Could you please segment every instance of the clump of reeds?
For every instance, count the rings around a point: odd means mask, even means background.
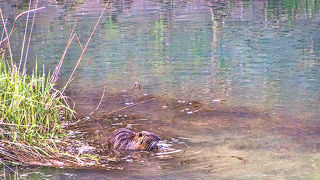
[[[68,138],[61,124],[64,121],[71,121],[74,111],[69,107],[68,99],[64,94],[65,89],[67,88],[73,78],[75,72],[81,61],[91,39],[109,3],[108,0],[87,42],[83,48],[79,41],[82,52],[70,77],[63,89],[59,91],[54,86],[58,78],[63,61],[68,48],[73,40],[77,36],[74,32],[76,25],[76,20],[69,38],[67,46],[57,66],[52,75],[46,74],[44,70],[40,73],[37,72],[37,64],[31,73],[26,73],[26,67],[29,47],[35,15],[34,14],[24,61],[23,57],[26,39],[26,31],[24,37],[19,65],[15,65],[11,51],[10,44],[10,38],[14,31],[16,21],[23,15],[27,14],[26,29],[28,26],[29,12],[35,12],[44,7],[31,10],[31,4],[29,4],[29,10],[18,15],[15,19],[10,34],[6,28],[6,24],[0,7],[0,15],[4,29],[0,41],[0,163],[9,168],[4,162],[29,164],[27,165],[60,166],[76,167],[83,166],[92,166],[97,165],[99,159],[107,159],[109,158],[96,157],[95,153],[87,154],[81,154],[82,143],[74,139]],[[5,60],[5,54],[7,48],[10,56],[10,62]],[[73,149],[70,153],[68,149]]]
[[[40,144],[49,139],[55,138],[63,133],[60,121],[64,118],[70,119],[73,112],[64,102],[66,97],[54,88],[54,84],[51,84],[49,76],[43,72],[40,76],[37,72],[37,65],[34,69],[33,73],[30,75],[25,75],[21,76],[15,68],[15,66],[11,67],[2,59],[0,59],[0,121],[1,119],[0,125],[1,129],[0,136],[0,140],[7,140],[11,142],[25,142],[29,144]],[[55,95],[55,99],[51,97]]]

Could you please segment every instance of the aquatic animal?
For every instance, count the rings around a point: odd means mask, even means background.
[[[108,138],[107,142],[109,148],[120,150],[144,150],[148,151],[157,150],[158,148],[157,144],[160,140],[159,136],[153,133],[146,131],[142,131],[138,133],[136,133],[128,129],[124,128],[122,128],[115,130]]]

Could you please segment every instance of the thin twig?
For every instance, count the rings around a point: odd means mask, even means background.
[[[116,112],[124,110],[132,107],[138,105],[154,100],[155,99],[154,97],[143,101],[138,102],[131,105],[120,108],[112,111],[108,113],[106,113],[106,115],[110,115]],[[82,119],[77,121],[76,124],[80,123],[81,122],[85,122],[91,119],[89,118],[85,120]]]
[[[26,51],[25,59],[24,63],[23,72],[25,71],[28,57],[29,50],[30,46],[31,38],[33,30],[33,28],[35,20],[36,12],[34,12],[33,17],[31,28],[29,37],[28,42],[28,43]],[[36,3],[35,8],[37,8],[38,2],[38,0],[36,0]]]
[[[2,48],[0,45],[0,55],[4,55],[2,56],[5,57],[5,48]],[[5,33],[5,28],[3,28],[3,31],[2,32],[0,41],[2,41],[3,38]],[[4,25],[5,27],[5,25],[7,22],[7,20],[4,24]]]
[[[104,97],[106,89],[106,86],[104,86],[103,92],[100,100],[97,107],[96,107],[94,111],[89,114],[89,116],[93,115],[98,109],[100,106]]]
[[[0,42],[0,47],[1,47],[3,42],[7,39],[8,39],[8,48],[10,56],[11,63],[11,67],[15,66],[14,65],[13,61],[13,57],[11,49],[10,41],[8,37],[9,37],[8,32],[6,27],[6,23],[5,23],[1,8],[0,9],[0,13],[2,20],[2,21],[4,25],[4,29],[7,37],[5,39]]]
[[[4,41],[9,40],[9,39],[13,33],[15,28],[16,21],[23,15],[30,12],[34,12],[45,8],[46,7],[41,7],[39,8],[38,8],[26,11],[20,14],[16,17],[12,27],[11,31],[7,37],[3,40],[0,42],[0,46]],[[0,10],[0,11],[2,15],[1,8]]]
[[[12,169],[2,161],[0,159],[0,162],[4,165],[10,170],[15,173],[16,172]],[[0,149],[0,151],[1,151],[1,150]]]
[[[72,42],[75,36],[75,33],[72,33],[70,34],[71,36],[68,42],[64,52],[59,62],[59,63],[55,69],[55,70],[51,77],[50,81],[51,83],[55,83],[57,81],[59,73],[60,73],[60,70],[64,61],[64,59],[68,49]]]
[[[4,144],[2,142],[4,141],[1,141],[2,145],[0,148],[0,153],[9,157],[13,159],[18,159],[14,154],[10,153],[9,154],[5,148],[4,149]]]
[[[239,156],[231,155],[230,156],[226,155],[218,155],[216,157],[221,158],[225,157],[223,158],[234,158],[246,163],[249,161],[244,158]]]
[[[78,67],[89,44],[95,32],[100,21],[110,2],[110,0],[108,0],[108,1],[105,6],[103,10],[100,15],[99,19],[97,21],[95,26],[94,27],[93,31],[92,31],[88,40],[80,56],[76,65],[65,86],[63,90],[62,91],[63,94],[65,90],[68,86],[73,78],[75,72]]]
[[[83,47],[78,35],[76,33],[76,37],[79,44],[82,50],[83,50]]]
[[[9,123],[0,123],[0,126],[13,126],[26,127],[36,126],[37,127],[43,127],[45,126],[35,125],[21,125]]]
[[[20,75],[20,68],[21,66],[24,53],[25,42],[27,34],[29,20],[30,12],[29,12],[31,8],[32,0],[31,2],[30,0],[29,5],[27,16],[26,22],[24,35],[22,45],[21,51],[21,55],[18,68],[18,72]]]
[[[73,41],[74,37],[76,34],[74,32],[75,29],[77,24],[77,18],[74,23],[74,25],[70,34],[67,45],[61,58],[59,62],[59,63],[55,69],[55,70],[52,75],[50,81],[51,83],[55,83],[57,81],[59,73],[60,73],[60,70],[64,61],[65,56],[69,47],[70,46],[72,41]]]
[[[58,76],[60,72],[60,70],[64,61],[64,59],[68,49],[72,42],[76,34],[74,32],[77,22],[77,20],[75,20],[73,28],[70,34],[68,42],[64,52],[59,62],[59,63],[55,69],[50,79],[50,83],[56,83],[56,82],[58,78]],[[56,98],[57,93],[54,93],[51,97],[50,101],[49,101],[50,103],[45,107],[47,108],[51,107],[52,103],[54,98]],[[62,92],[61,95],[63,94]]]
[[[0,41],[2,41],[5,33],[5,29],[3,29],[3,31],[1,35],[1,40]],[[7,22],[7,20],[4,24],[4,27],[5,25]],[[1,47],[1,46],[0,45],[0,47]]]

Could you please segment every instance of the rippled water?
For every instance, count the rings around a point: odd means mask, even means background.
[[[92,40],[68,93],[75,100],[80,115],[86,115],[96,107],[102,92],[103,86],[106,86],[107,95],[95,117],[79,130],[88,133],[88,138],[96,138],[102,143],[101,137],[120,127],[128,127],[135,131],[144,130],[152,131],[160,135],[166,148],[165,152],[140,154],[135,156],[128,156],[107,165],[105,170],[80,170],[45,168],[24,170],[20,175],[25,178],[74,179],[134,178],[145,179],[174,179],[181,178],[192,179],[201,178],[252,179],[295,178],[320,179],[320,120],[319,116],[320,88],[320,25],[319,0],[247,1],[159,1],[145,0],[143,1],[117,1],[113,3],[103,18]],[[39,6],[47,7],[37,14],[28,66],[32,68],[36,56],[40,64],[45,64],[47,69],[52,69],[56,65],[64,50],[75,19],[78,19],[76,31],[82,44],[86,42],[97,19],[104,6],[104,2],[97,0],[86,0],[58,4],[54,1],[40,1]],[[81,52],[79,45],[75,40],[67,54],[59,83],[60,85],[66,82]],[[0,0],[1,8],[11,24],[18,13],[28,8],[24,1],[6,1]],[[20,43],[23,39],[24,25],[22,21],[17,24],[17,31],[12,38],[12,45],[15,57],[20,58]],[[145,93],[155,98],[149,102],[110,114],[111,111],[139,102],[143,99]],[[142,88],[138,94],[129,91],[136,83]]]

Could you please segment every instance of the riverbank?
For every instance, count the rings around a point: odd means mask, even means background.
[[[15,66],[10,67],[10,64],[2,58],[0,61],[0,92],[1,112],[0,117],[1,121],[0,126],[0,156],[3,163],[16,164],[60,167],[89,166],[96,163],[94,155],[82,153],[85,150],[78,150],[84,146],[85,142],[78,142],[76,137],[73,137],[62,127],[75,121],[74,116],[74,111],[69,105],[69,98],[63,94],[60,90],[55,89],[55,84],[50,82],[50,76],[43,72],[40,76],[37,70],[37,65],[31,75],[21,75]]]
[[[77,21],[74,22],[74,25],[69,37],[68,42],[59,62],[51,75],[45,73],[45,67],[42,68],[42,73],[38,73],[37,56],[36,57],[35,66],[27,71],[27,67],[28,55],[36,12],[46,7],[37,8],[38,0],[34,3],[29,3],[28,11],[20,13],[15,19],[12,25],[10,33],[7,29],[5,19],[1,9],[0,13],[4,29],[0,43],[1,50],[0,69],[0,96],[1,108],[0,123],[1,127],[0,132],[0,152],[1,162],[8,167],[6,163],[13,164],[17,164],[60,167],[76,167],[91,166],[97,164],[97,157],[92,153],[83,153],[88,149],[84,142],[80,142],[67,131],[64,128],[75,121],[73,106],[69,102],[70,98],[65,95],[65,90],[70,84],[86,50],[99,22],[108,6],[109,2],[107,2],[88,39],[84,47],[79,41],[82,52],[67,82],[63,88],[59,89],[55,87],[65,56],[70,45],[76,36],[75,30]],[[15,30],[16,23],[23,15],[27,16],[24,39],[21,45],[21,60],[17,62],[13,55],[10,43],[10,39]],[[33,16],[28,41],[27,35],[30,13],[33,13]]]

